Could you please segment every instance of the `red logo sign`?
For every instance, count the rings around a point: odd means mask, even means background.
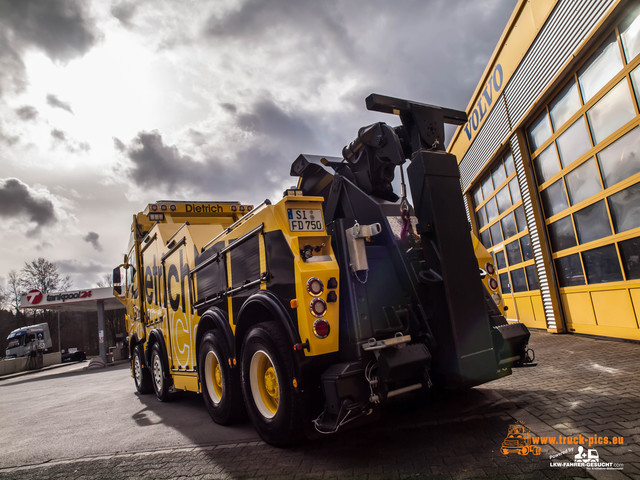
[[[43,297],[43,294],[37,289],[33,289],[27,293],[27,300],[30,304],[34,305],[38,304],[42,301]]]

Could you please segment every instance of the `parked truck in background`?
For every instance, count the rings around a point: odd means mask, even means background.
[[[470,233],[455,156],[444,152],[444,123],[462,124],[467,116],[461,112],[373,94],[366,99],[368,109],[399,115],[402,125],[393,128],[381,122],[360,129],[357,138],[343,149],[343,158],[300,156],[290,168],[299,183],[274,204],[267,200],[256,208],[236,202],[156,202],[134,216],[128,252],[122,265],[114,270],[114,293],[125,303],[134,382],[140,393],[154,393],[163,402],[174,390],[201,392],[213,421],[229,425],[247,413],[261,437],[273,445],[288,445],[313,432],[330,433],[373,420],[379,407],[398,395],[434,388],[469,388],[510,374],[512,368],[528,362],[528,328],[505,320],[494,269],[488,252]],[[415,206],[408,203],[402,165],[408,160],[407,177]],[[398,169],[402,176],[400,197],[393,191],[392,182]]]
[[[12,331],[7,338],[8,344],[6,350],[6,357],[11,358],[27,356],[40,352],[41,353],[49,352],[52,347],[52,343],[48,323],[41,323],[19,328]]]

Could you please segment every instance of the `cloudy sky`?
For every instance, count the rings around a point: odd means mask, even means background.
[[[364,97],[373,92],[464,110],[514,7],[517,0],[193,0],[0,0],[0,246],[0,285],[11,269],[20,270],[25,262],[41,256],[57,263],[61,272],[70,275],[75,288],[92,287],[123,258],[132,214],[158,199],[233,200],[257,204],[267,198],[277,200],[284,189],[296,181],[288,176],[290,163],[301,153],[339,156],[343,146],[354,138],[359,127],[382,120],[395,125],[397,119],[364,109]]]

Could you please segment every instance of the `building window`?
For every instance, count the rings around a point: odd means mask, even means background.
[[[564,84],[527,129],[528,142],[559,285],[565,287],[640,279],[640,109],[640,67],[637,62],[640,51],[640,5],[613,28],[602,42]],[[511,285],[515,292],[516,285],[512,274]],[[520,241],[521,251],[525,252],[524,244]]]
[[[620,26],[621,38],[627,62],[629,62],[635,58],[640,52],[640,7],[636,7],[634,11],[625,18]]]
[[[609,188],[626,179],[640,172],[640,128],[635,128],[598,153],[597,158],[601,170],[605,188]]]
[[[608,198],[611,213],[615,229],[617,233],[624,232],[640,227],[640,182],[633,185],[615,194]]]
[[[534,263],[532,248],[525,217],[521,194],[512,153],[508,151],[494,162],[471,190],[471,197],[480,239],[484,246],[488,248],[494,257],[503,294],[526,292],[540,289]],[[536,134],[541,142],[546,127],[541,126]],[[551,130],[549,125],[549,135]]]
[[[628,82],[625,79],[612,89],[587,112],[587,117],[595,144],[599,143],[623,125],[635,117],[636,114],[628,86]]]
[[[626,278],[628,280],[640,279],[640,237],[637,237],[617,243],[621,254],[622,263]]]
[[[578,73],[578,80],[584,103],[586,103],[598,93],[598,91],[608,83],[622,67],[622,60],[620,56],[620,50],[615,35],[611,35],[592,56]]]

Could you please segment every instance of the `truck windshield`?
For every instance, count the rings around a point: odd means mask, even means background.
[[[17,347],[24,344],[24,336],[19,336],[21,337],[16,337],[10,340],[9,340],[7,348],[9,348],[8,349]]]

